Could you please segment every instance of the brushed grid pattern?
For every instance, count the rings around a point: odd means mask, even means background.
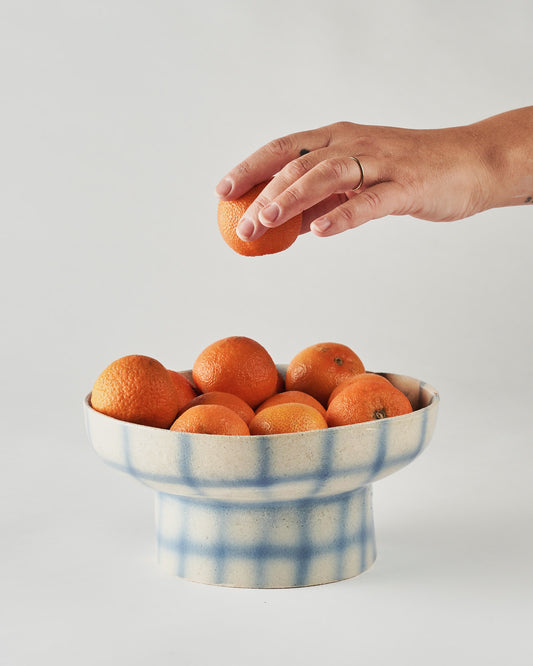
[[[116,421],[117,426],[116,433],[120,438],[113,450],[101,455],[107,464],[120,471],[128,474],[156,490],[173,494],[192,494],[196,496],[215,497],[219,491],[253,490],[262,500],[276,497],[279,490],[290,487],[298,495],[312,496],[327,493],[336,482],[349,477],[356,486],[361,486],[387,475],[407,464],[419,454],[427,444],[431,434],[428,424],[430,413],[425,410],[421,411],[419,432],[406,449],[396,453],[394,439],[396,432],[391,418],[383,420],[370,441],[367,454],[362,462],[354,463],[344,455],[344,443],[340,438],[343,429],[326,429],[315,433],[320,451],[316,458],[316,464],[309,463],[299,472],[279,474],[276,467],[270,437],[255,437],[251,439],[252,462],[243,470],[237,464],[230,475],[224,478],[216,478],[203,474],[195,459],[199,456],[195,446],[195,436],[187,433],[179,433],[179,441],[165,467],[165,472],[152,471],[145,463],[150,463],[149,457],[135,454],[136,444],[132,440],[132,424]],[[87,428],[91,437],[91,425],[88,421]]]
[[[162,493],[157,493],[156,506],[157,546],[159,564],[168,573],[197,581],[214,584],[257,588],[305,586],[349,578],[367,569],[375,559],[376,553],[371,501],[371,487],[367,486],[358,490],[331,497],[280,502],[242,503],[220,502],[211,500],[185,498]]]
[[[435,424],[439,399],[437,392],[418,380],[398,376],[416,406],[412,414],[353,426],[277,436],[229,437],[172,432],[123,422],[91,410],[88,396],[85,405],[87,431],[97,453],[112,467],[130,475],[156,491],[157,554],[161,568],[174,575],[201,582],[240,587],[291,587],[326,583],[354,576],[366,570],[375,561],[376,551],[371,500],[373,482],[400,469],[420,454],[430,440]]]

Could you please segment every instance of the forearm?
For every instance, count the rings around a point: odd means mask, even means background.
[[[475,136],[482,159],[491,177],[492,191],[489,195],[490,207],[497,207],[526,204],[533,204],[533,105],[497,115],[470,126]]]

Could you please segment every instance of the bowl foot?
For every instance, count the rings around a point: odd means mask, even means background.
[[[197,582],[234,587],[257,588],[284,588],[323,584],[356,576],[370,567],[375,560],[376,554],[372,507],[372,487],[367,486],[341,495],[272,502],[234,502],[204,498],[189,498],[163,493],[156,493],[157,552],[159,564],[165,572]]]

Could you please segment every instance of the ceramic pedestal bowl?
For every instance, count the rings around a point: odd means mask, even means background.
[[[410,414],[365,423],[308,432],[263,436],[224,436],[182,433],[119,421],[93,410],[90,405],[90,394],[85,401],[86,426],[93,448],[109,465],[132,476],[155,491],[157,547],[158,562],[164,571],[197,582],[245,588],[287,588],[328,583],[356,576],[370,567],[376,558],[376,551],[372,505],[372,483],[402,468],[419,455],[429,442],[436,420],[439,398],[435,390],[423,382],[406,376],[383,373],[390,381],[407,395],[414,409]]]

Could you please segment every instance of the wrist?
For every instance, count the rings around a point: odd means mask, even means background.
[[[487,175],[487,208],[526,204],[533,201],[533,106],[498,115],[475,124],[470,127],[476,138],[480,157]]]

